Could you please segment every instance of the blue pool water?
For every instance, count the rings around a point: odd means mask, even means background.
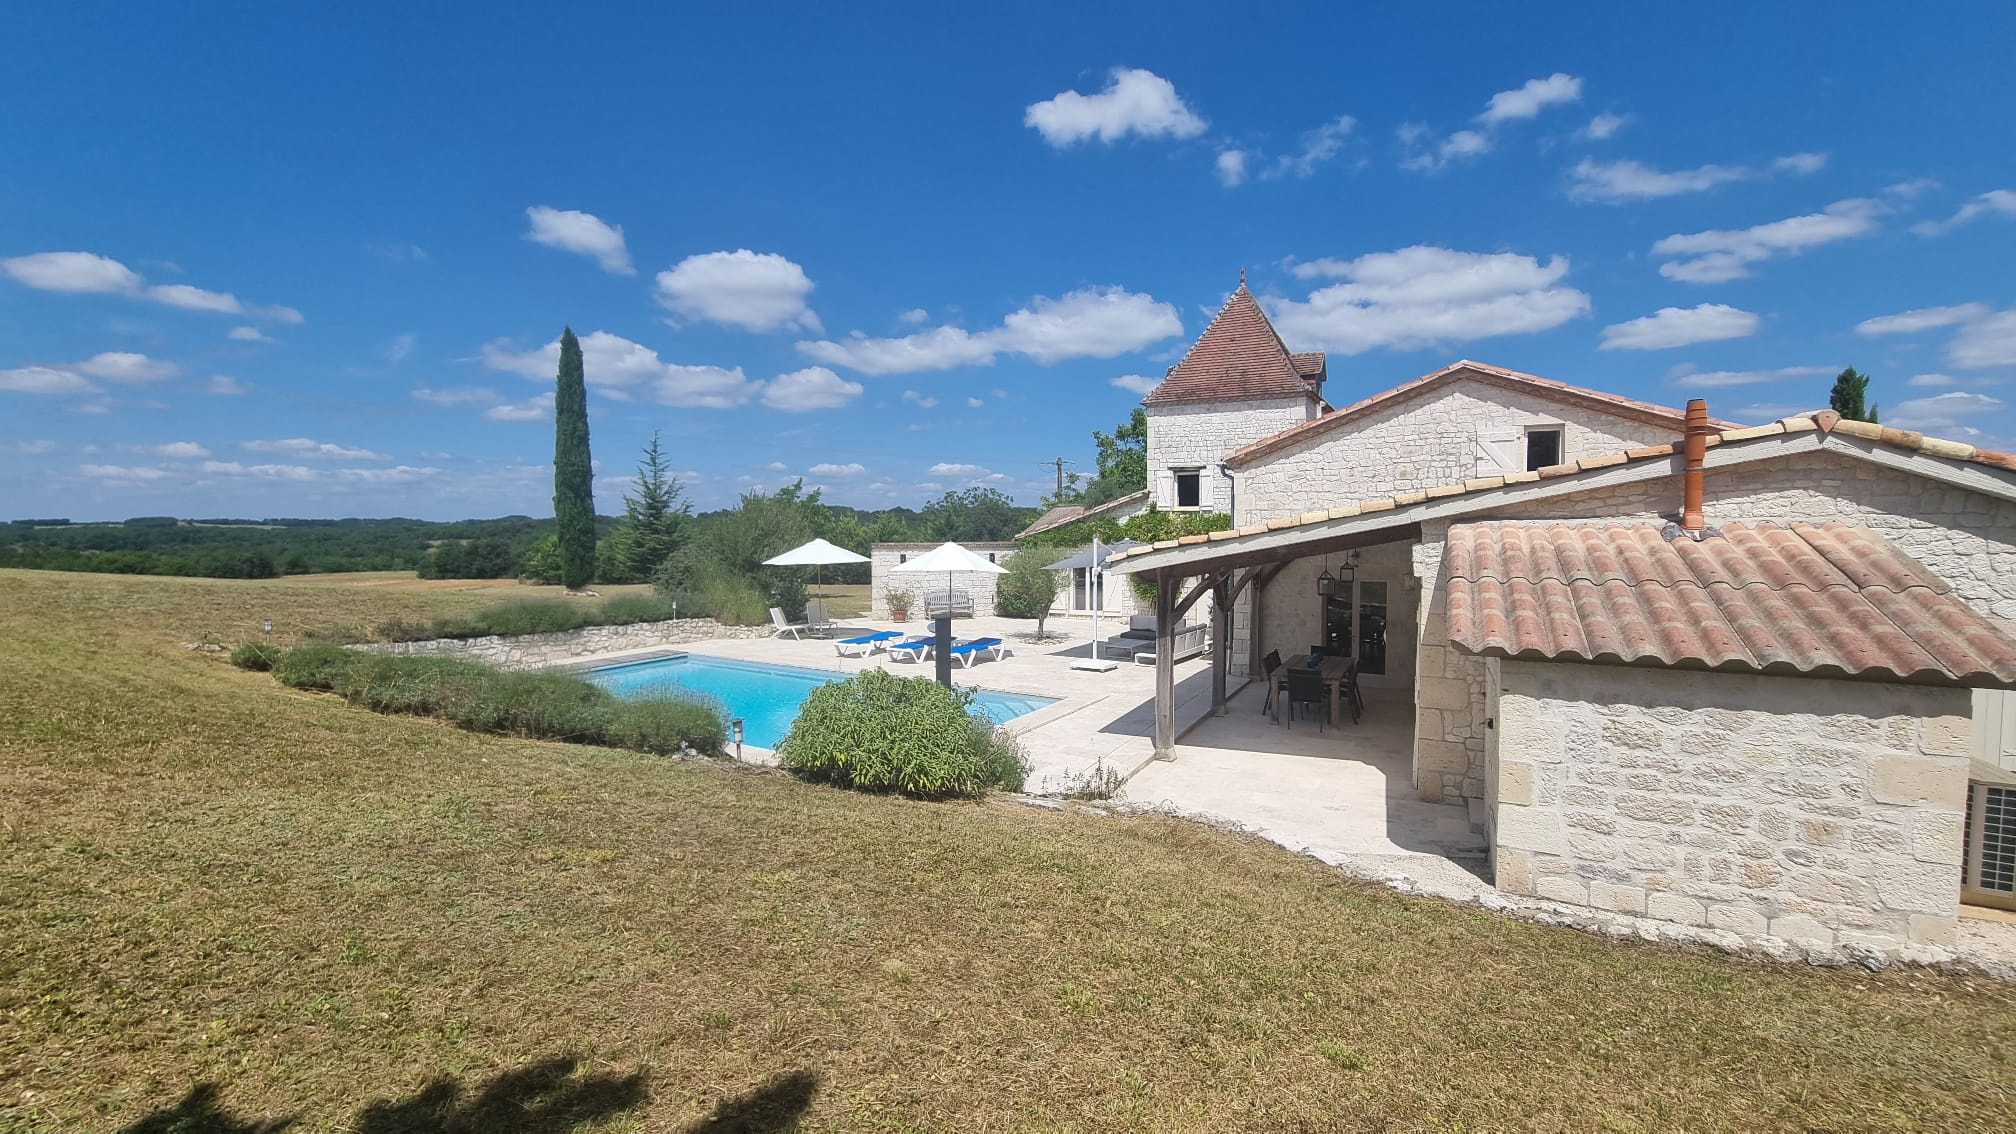
[[[847,675],[833,671],[684,655],[595,669],[584,676],[620,697],[672,691],[701,694],[721,704],[730,717],[743,717],[745,743],[772,749],[784,738],[808,694],[817,686],[842,679]],[[1002,724],[1053,703],[1056,699],[982,690],[976,692],[974,706],[993,721]]]

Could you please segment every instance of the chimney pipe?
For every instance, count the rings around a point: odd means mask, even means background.
[[[1695,398],[1688,402],[1686,409],[1683,449],[1684,453],[1682,530],[1693,532],[1704,531],[1706,526],[1703,511],[1705,452],[1707,436],[1710,430],[1705,399]]]

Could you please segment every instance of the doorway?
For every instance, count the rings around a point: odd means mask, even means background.
[[[1377,678],[1387,673],[1388,620],[1388,585],[1384,580],[1339,580],[1335,592],[1326,601],[1324,649],[1328,652],[1353,656],[1358,660],[1358,674]]]

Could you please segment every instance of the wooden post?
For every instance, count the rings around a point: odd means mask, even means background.
[[[1211,619],[1212,646],[1210,662],[1212,669],[1212,716],[1227,716],[1227,691],[1230,649],[1232,572],[1227,570],[1212,589],[1213,609]]]
[[[1256,679],[1265,678],[1263,660],[1266,652],[1262,640],[1262,594],[1271,575],[1256,565],[1252,570],[1255,574],[1247,589],[1249,593],[1249,677]]]
[[[1181,578],[1170,571],[1156,572],[1156,624],[1154,730],[1154,758],[1164,760],[1174,760],[1175,724],[1174,656],[1176,647],[1176,606]]]

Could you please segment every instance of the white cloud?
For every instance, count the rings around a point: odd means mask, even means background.
[[[292,438],[276,440],[258,440],[242,442],[239,447],[247,451],[314,459],[355,460],[378,460],[389,459],[386,455],[365,449],[318,441],[307,438]]]
[[[77,408],[77,412],[84,414],[97,415],[103,415],[111,413],[114,407],[114,403],[107,400],[101,399],[81,404]]]
[[[487,420],[505,422],[527,422],[544,420],[549,414],[556,400],[555,393],[548,392],[536,396],[522,403],[508,403],[492,406],[483,413]]]
[[[1454,162],[1486,153],[1493,147],[1493,140],[1487,132],[1475,130],[1458,130],[1434,145],[1427,145],[1431,132],[1424,124],[1410,123],[1400,127],[1397,133],[1405,152],[1400,164],[1403,169],[1425,172],[1438,172]]]
[[[1529,80],[1520,87],[1494,94],[1478,121],[1490,126],[1509,120],[1533,118],[1547,107],[1580,101],[1582,86],[1580,78],[1564,73],[1556,73],[1548,77]]]
[[[1056,299],[1037,296],[1029,306],[1006,315],[1000,327],[977,333],[946,325],[899,338],[870,338],[857,333],[843,340],[799,341],[798,350],[819,361],[872,374],[896,374],[991,363],[999,353],[1022,354],[1042,364],[1083,357],[1106,358],[1126,353],[1181,333],[1182,325],[1173,306],[1119,287],[1080,289]]]
[[[1745,371],[1676,372],[1672,382],[1677,387],[1693,389],[1711,389],[1815,378],[1836,373],[1836,369],[1822,366],[1797,366]]]
[[[1740,422],[1768,423],[1808,413],[1819,407],[1814,405],[1791,403],[1767,403],[1742,406],[1732,412],[1733,419]]]
[[[1940,373],[1925,373],[1911,376],[1906,382],[1907,386],[1917,388],[1943,388],[1956,386],[1960,384],[1960,380],[1951,376]]]
[[[2011,308],[1963,325],[1946,350],[1948,359],[1955,366],[1972,369],[2016,364],[2016,308]]]
[[[555,209],[547,206],[532,206],[525,211],[531,225],[525,239],[550,247],[591,257],[608,273],[620,275],[635,274],[621,227],[607,224],[594,215],[580,211]]]
[[[424,248],[410,243],[385,242],[368,245],[367,250],[378,257],[395,262],[431,263],[433,258]]]
[[[1159,383],[1159,379],[1142,375],[1131,374],[1115,377],[1109,381],[1112,386],[1144,396],[1153,390]]]
[[[842,407],[859,397],[864,391],[862,384],[845,380],[825,367],[815,366],[777,376],[764,385],[761,402],[770,408],[788,412],[801,412]]]
[[[1668,236],[1654,243],[1652,251],[1655,256],[1684,257],[1661,265],[1660,274],[1666,278],[1693,283],[1715,283],[1750,276],[1750,265],[1784,255],[1795,255],[1815,247],[1872,233],[1885,207],[1873,199],[1857,198],[1834,202],[1818,213],[1801,215],[1740,230],[1713,230]]]
[[[431,388],[421,387],[415,389],[412,394],[415,399],[443,407],[452,407],[462,405],[481,405],[499,401],[499,394],[494,390],[482,387]]]
[[[1571,171],[1570,197],[1577,200],[1612,204],[1704,192],[1724,184],[1765,178],[1778,173],[1809,174],[1825,166],[1826,154],[1798,153],[1777,158],[1767,167],[1708,164],[1689,169],[1662,171],[1633,160],[1602,162],[1584,158]]]
[[[784,472],[788,470],[789,466],[780,461],[772,461],[765,467],[774,472]]]
[[[382,353],[388,363],[396,365],[410,357],[417,345],[417,335],[409,332],[395,336],[385,347]]]
[[[1114,68],[1106,89],[1092,96],[1069,90],[1026,107],[1024,124],[1037,130],[1051,146],[1061,149],[1093,137],[1110,144],[1126,136],[1188,138],[1204,133],[1207,123],[1188,108],[1169,81],[1144,69]]]
[[[1653,350],[1745,337],[1755,334],[1763,322],[1758,315],[1723,304],[1702,304],[1692,308],[1669,307],[1660,309],[1652,315],[1604,327],[1600,349]]]
[[[1586,125],[1576,132],[1576,136],[1582,140],[1597,141],[1607,140],[1615,136],[1629,121],[1629,116],[1606,111],[1595,115]]]
[[[965,478],[976,478],[993,476],[992,470],[977,465],[964,463],[938,463],[930,467],[927,474],[936,477]]]
[[[925,409],[933,408],[940,404],[938,397],[927,395],[917,390],[907,389],[901,394],[901,399]]]
[[[41,455],[55,451],[58,447],[55,442],[47,440],[30,440],[0,444],[0,449],[24,455]]]
[[[216,375],[209,379],[205,388],[208,394],[223,396],[235,396],[249,393],[250,387],[232,376]]]
[[[656,277],[656,296],[660,304],[683,318],[706,321],[750,331],[798,330],[816,332],[822,329],[817,316],[807,307],[806,298],[815,286],[801,266],[780,255],[743,250],[692,255]]]
[[[178,441],[156,445],[136,445],[127,447],[129,451],[145,453],[163,458],[191,460],[211,457],[211,451],[198,443],[186,441]]]
[[[200,468],[201,472],[211,475],[252,477],[256,479],[279,480],[302,482],[318,479],[318,470],[298,465],[262,464],[248,466],[236,461],[213,461],[204,461]]]
[[[1279,158],[1262,176],[1271,178],[1291,175],[1302,178],[1312,177],[1317,167],[1336,156],[1355,127],[1356,119],[1349,115],[1343,115],[1305,134],[1300,148],[1296,153]],[[1224,173],[1222,153],[1219,170],[1222,181]]]
[[[90,252],[50,252],[0,259],[0,271],[31,288],[60,292],[118,294],[141,298],[184,309],[264,317],[291,324],[304,322],[300,311],[279,305],[262,307],[245,304],[233,295],[182,284],[144,286],[144,277],[115,260]]]
[[[2000,411],[2006,405],[2002,400],[1982,394],[1959,391],[1950,391],[1928,397],[1913,399],[1899,403],[1886,414],[1886,425],[1949,437],[1977,437],[1983,435],[1976,425],[1982,417]]]
[[[2016,191],[2000,189],[1984,193],[1967,202],[1950,217],[1943,221],[1925,221],[1912,226],[1911,232],[1923,236],[1938,235],[1972,222],[1985,216],[2005,216],[2016,217]]]
[[[144,278],[116,260],[88,252],[48,252],[4,259],[0,259],[0,271],[31,288],[59,292],[129,294],[138,292]]]
[[[921,308],[915,308],[899,313],[898,321],[907,325],[919,325],[929,322],[930,314],[928,310]]]
[[[965,399],[965,403],[968,408],[982,408],[985,404],[985,400],[975,396],[969,396]]]
[[[0,391],[33,394],[71,394],[95,392],[97,387],[74,371],[48,367],[32,366],[23,368],[0,370]]]
[[[104,352],[76,365],[76,369],[91,376],[126,383],[145,383],[163,380],[174,376],[181,371],[175,363],[150,358],[143,354],[128,352]]]
[[[1220,152],[1215,159],[1215,169],[1221,184],[1227,187],[1234,187],[1243,183],[1247,176],[1247,153],[1239,149],[1227,149]]]
[[[1268,307],[1283,338],[1303,349],[1325,349],[1351,355],[1382,347],[1408,349],[1551,329],[1590,311],[1590,299],[1584,292],[1561,285],[1570,268],[1566,257],[1556,256],[1543,263],[1533,257],[1511,253],[1472,253],[1431,246],[1415,246],[1394,251],[1368,254],[1348,261],[1327,258],[1295,264],[1291,270],[1300,278],[1338,278],[1346,281],[1319,288],[1304,301],[1269,299]]]
[[[90,478],[117,482],[140,483],[164,480],[171,475],[168,470],[150,467],[135,467],[99,464],[85,464],[79,466],[78,472]]]
[[[265,334],[257,328],[247,325],[241,325],[231,329],[226,333],[227,340],[262,343],[272,343],[276,341]]]
[[[580,337],[586,383],[608,394],[617,396],[640,390],[662,405],[708,408],[727,408],[744,404],[759,392],[759,384],[749,379],[740,368],[682,365],[663,361],[655,351],[633,341],[601,330]],[[492,369],[515,373],[534,381],[552,383],[558,368],[559,344],[558,340],[528,351],[513,351],[506,340],[496,340],[481,347],[481,361]],[[497,420],[532,420],[505,416],[499,406],[488,415]]]
[[[1920,308],[1891,315],[1866,319],[1855,326],[1856,333],[1868,336],[1919,332],[1923,330],[1961,325],[1977,320],[1988,314],[1990,309],[1985,303],[1968,303],[1956,305]]]
[[[808,471],[809,475],[827,477],[852,477],[861,475],[867,472],[864,466],[858,463],[835,464],[831,463],[820,463],[812,466]]]
[[[400,465],[386,468],[350,468],[333,470],[333,474],[341,481],[372,484],[409,483],[438,475],[442,470],[432,467],[419,467]]]

